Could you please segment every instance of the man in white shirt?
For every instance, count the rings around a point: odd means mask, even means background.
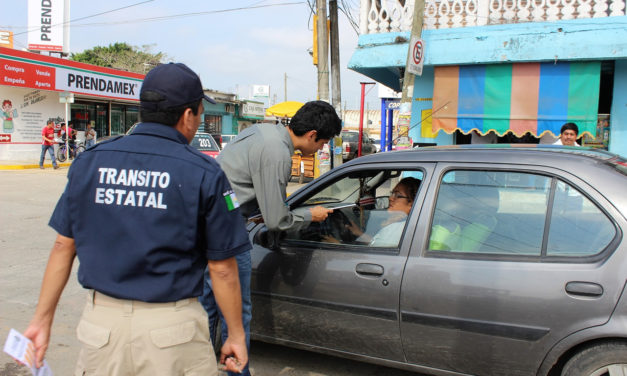
[[[580,146],[576,141],[578,134],[578,126],[574,123],[570,122],[564,124],[561,128],[560,132],[560,136],[558,140],[553,145],[576,146]]]

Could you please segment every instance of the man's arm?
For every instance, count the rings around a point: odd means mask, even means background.
[[[228,330],[228,337],[221,349],[220,363],[225,364],[228,370],[234,372],[241,372],[241,369],[248,363],[248,358],[245,333],[242,322],[242,301],[237,262],[235,258],[232,257],[227,259],[218,261],[209,261],[208,264],[213,290],[216,300],[226,322]]]
[[[288,161],[273,161],[269,158],[262,158],[262,162],[258,171],[253,172],[252,177],[255,194],[264,221],[269,230],[278,231],[283,231],[298,227],[307,222],[319,222],[324,220],[332,210],[318,206],[301,213],[291,212],[285,202],[286,198],[286,189],[291,173],[291,159]]]
[[[36,361],[37,367],[41,367],[49,342],[51,326],[53,321],[55,311],[60,297],[69,277],[76,252],[74,239],[58,235],[51,251],[43,279],[38,303],[33,317],[29,325],[24,334],[28,338],[34,342],[36,353]]]

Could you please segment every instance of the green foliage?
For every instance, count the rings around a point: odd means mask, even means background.
[[[132,46],[123,42],[109,45],[105,47],[101,46],[97,46],[79,53],[72,53],[70,59],[76,61],[115,69],[144,74],[148,72],[152,67],[164,62],[167,58],[166,54],[160,52],[152,54],[150,45],[144,45],[140,47]]]

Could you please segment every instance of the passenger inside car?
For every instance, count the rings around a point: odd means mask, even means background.
[[[389,197],[389,205],[387,211],[387,218],[379,225],[379,229],[373,237],[364,231],[361,226],[352,221],[345,225],[346,229],[350,231],[353,235],[357,237],[354,243],[361,244],[367,244],[378,247],[394,247],[398,245],[404,228],[407,217],[412,207],[415,198],[420,186],[421,181],[412,177],[408,177],[402,179],[394,188]],[[323,236],[323,242],[340,243],[340,241],[331,235]]]

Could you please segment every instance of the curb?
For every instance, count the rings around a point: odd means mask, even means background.
[[[0,163],[0,170],[15,170],[34,169],[38,169],[40,165],[36,164],[25,164],[5,165],[1,165]],[[70,163],[59,163],[58,166],[61,167],[68,167],[72,164]],[[51,168],[53,167],[51,163],[44,164],[45,169],[46,168]]]

